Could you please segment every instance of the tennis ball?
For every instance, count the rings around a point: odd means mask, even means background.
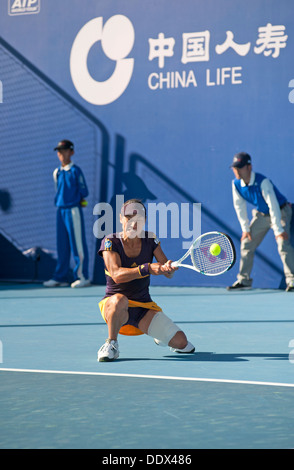
[[[88,204],[87,200],[83,199],[80,201],[80,205],[83,207],[86,207]]]
[[[210,253],[214,256],[218,256],[220,254],[221,250],[221,249],[220,245],[219,245],[215,243],[210,246]]]

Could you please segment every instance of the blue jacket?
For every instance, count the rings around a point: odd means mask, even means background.
[[[80,204],[81,199],[86,198],[89,194],[86,182],[83,174],[81,169],[76,165],[72,163],[64,167],[59,167],[54,171],[53,176],[56,186],[55,206],[62,208],[70,208],[81,205]]]

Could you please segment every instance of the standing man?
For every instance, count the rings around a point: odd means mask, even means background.
[[[228,290],[245,289],[251,287],[252,283],[250,276],[253,265],[255,251],[271,227],[273,231],[276,239],[279,254],[282,260],[287,286],[286,291],[294,291],[294,250],[290,243],[290,226],[292,215],[292,209],[286,198],[279,191],[270,180],[261,174],[252,171],[251,158],[247,153],[242,152],[235,155],[231,167],[236,178],[232,182],[233,201],[234,207],[242,230],[241,245],[241,253],[240,268],[237,280],[233,285],[228,287]],[[253,218],[249,223],[247,212],[247,201],[256,207],[252,212]]]
[[[57,207],[57,250],[58,260],[53,278],[43,284],[46,287],[50,287],[65,286],[69,285],[67,277],[70,264],[70,256],[72,251],[75,264],[74,273],[74,281],[70,287],[85,287],[91,285],[88,276],[88,251],[86,241],[84,221],[82,210],[84,200],[88,195],[88,190],[84,176],[80,168],[71,161],[74,151],[74,144],[68,140],[62,140],[53,151],[57,151],[57,155],[62,165],[54,170],[53,176],[56,188],[55,204]]]

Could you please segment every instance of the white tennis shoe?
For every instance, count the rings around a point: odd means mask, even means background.
[[[98,353],[97,358],[98,362],[109,362],[114,360],[118,358],[119,356],[119,351],[118,342],[114,340],[107,339],[104,345],[98,350]]]
[[[43,285],[45,287],[65,287],[69,286],[69,283],[63,282],[59,282],[53,279],[51,279],[49,280],[44,282]]]
[[[188,340],[188,343],[186,347],[182,349],[172,348],[169,349],[173,352],[179,353],[190,354],[191,354],[195,352],[195,348]]]
[[[190,353],[194,353],[195,349],[195,348],[188,340],[188,342],[187,346],[183,349],[178,349],[169,347],[172,352],[183,353],[189,354]],[[159,340],[155,338],[154,339],[155,344],[159,346],[166,347],[166,344]]]
[[[79,279],[75,281],[71,284],[72,289],[73,288],[78,288],[87,287],[91,285],[91,284],[90,280],[86,279]]]
[[[293,293],[294,289],[294,281],[292,281],[287,285],[286,290],[286,292],[290,292],[292,291]]]

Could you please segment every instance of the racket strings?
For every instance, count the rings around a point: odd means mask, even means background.
[[[232,264],[234,260],[234,252],[231,244],[229,240],[225,235],[219,234],[209,234],[206,236],[202,237],[200,241],[195,246],[191,251],[191,256],[192,262],[195,268],[201,272],[207,274],[218,274],[226,271]],[[218,244],[221,249],[220,255],[215,256],[210,253],[210,246],[215,243]]]

